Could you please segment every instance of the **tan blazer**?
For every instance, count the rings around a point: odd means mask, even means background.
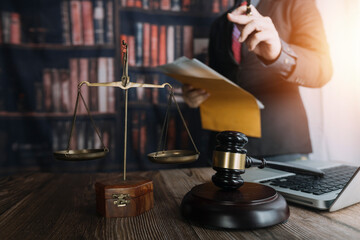
[[[321,87],[329,81],[332,75],[332,66],[321,17],[313,0],[262,0],[257,7],[258,11],[264,16],[270,16],[283,42],[283,51],[296,59],[296,65],[287,77],[280,76],[279,69],[265,66],[255,54],[247,50],[246,44],[242,45],[241,63],[239,64],[234,60],[231,48],[231,39],[233,24],[226,20],[226,14],[220,17],[212,24],[209,48],[209,65],[213,68],[251,93],[265,105],[265,109],[261,110],[262,132],[262,138],[250,138],[246,147],[250,156],[267,156],[296,153],[310,153],[312,150],[306,113],[299,92],[299,86],[311,87],[315,88]]]

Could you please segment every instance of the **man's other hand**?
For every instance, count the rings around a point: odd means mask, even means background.
[[[210,94],[203,89],[197,89],[190,85],[183,85],[182,89],[183,93],[183,97],[186,104],[187,103],[189,107],[194,108],[196,108],[200,106],[210,95]]]

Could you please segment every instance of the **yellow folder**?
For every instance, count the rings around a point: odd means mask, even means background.
[[[200,109],[202,128],[215,131],[238,131],[253,137],[261,137],[261,129],[260,108],[264,107],[254,96],[204,64],[196,59],[189,59],[185,57],[181,57],[171,63],[160,66],[159,69],[167,75],[179,81],[184,84],[189,84],[196,88],[204,89],[210,93],[210,97],[200,105]]]

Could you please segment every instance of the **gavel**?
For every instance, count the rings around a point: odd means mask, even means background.
[[[245,173],[245,169],[254,166],[261,168],[267,167],[300,174],[322,177],[325,173],[320,170],[303,166],[297,166],[285,163],[269,161],[265,160],[265,158],[259,159],[247,156],[247,151],[244,147],[248,142],[246,135],[240,132],[232,131],[223,131],[216,135],[217,144],[213,154],[213,169],[217,172],[212,177],[212,182],[217,186],[225,190],[236,190],[244,184],[244,180],[242,179],[241,174]]]

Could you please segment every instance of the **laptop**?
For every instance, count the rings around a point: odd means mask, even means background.
[[[326,162],[309,160],[296,160],[298,161],[286,162],[286,163],[316,168],[321,169],[325,174],[323,178],[311,176],[291,173],[269,168],[260,169],[256,167],[248,168],[242,176],[245,181],[260,183],[271,187],[280,193],[287,201],[299,204],[318,209],[325,210],[332,212],[354,204],[360,202],[360,167],[353,166],[330,162]]]

